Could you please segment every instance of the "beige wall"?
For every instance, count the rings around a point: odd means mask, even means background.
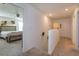
[[[52,25],[53,27],[53,23],[58,23],[62,25],[60,31],[60,36],[65,37],[72,38],[72,18],[70,17],[61,19],[54,20],[50,20],[52,21]]]

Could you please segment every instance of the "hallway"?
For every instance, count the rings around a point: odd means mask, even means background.
[[[39,55],[45,55],[45,53],[42,54],[42,50],[40,53],[39,49],[44,50],[42,49],[46,49],[43,46],[45,46],[45,43],[45,42],[49,42],[47,43],[49,44],[46,44],[48,47],[47,49],[50,49],[47,51],[52,50],[53,50],[52,47],[55,47],[55,43],[56,41],[57,43],[56,39],[54,43],[54,41],[51,41],[51,43],[49,43],[50,42],[46,40],[49,38],[48,31],[52,29],[52,30],[55,29],[59,29],[60,33],[59,35],[64,37],[68,37],[73,39],[73,42],[74,40],[76,44],[78,42],[76,41],[79,35],[78,34],[78,30],[79,26],[76,25],[79,25],[78,23],[79,17],[79,10],[78,6],[79,4],[60,4],[62,3],[56,4],[58,3],[54,4],[53,3],[49,4],[45,4],[41,3],[42,4],[37,3],[39,4],[17,4],[17,5],[22,7],[23,9],[24,7],[24,13],[23,17],[24,17],[23,21],[25,26],[24,25],[23,32],[23,48],[24,54],[22,55],[30,55],[34,56]],[[79,51],[74,49],[74,45],[73,45],[71,40],[69,39],[61,39],[60,41],[54,50],[54,53],[53,51],[52,56],[74,56],[72,55],[76,56],[79,55]],[[55,37],[59,38],[57,36],[53,36]],[[26,51],[29,49],[30,49],[32,50]],[[53,40],[54,38],[51,39]],[[50,48],[49,45],[51,46]],[[42,46],[43,48],[41,48]],[[34,48],[32,49],[30,48]],[[27,19],[29,20],[26,20]],[[51,36],[52,38],[52,35]],[[54,44],[51,44],[52,43]]]
[[[74,48],[74,44],[73,46],[71,39],[66,39],[64,38],[60,40],[55,49],[51,56],[79,56],[79,50],[75,50]],[[27,52],[22,55],[24,56],[50,56],[45,52],[35,48],[34,48],[32,49],[31,49]]]
[[[52,55],[57,56],[79,56],[79,51],[74,49],[74,45],[72,43],[71,39],[67,39],[63,38],[65,39],[61,39],[57,45]]]

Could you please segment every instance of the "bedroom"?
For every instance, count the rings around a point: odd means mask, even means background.
[[[21,53],[22,45],[22,38],[23,24],[23,9],[12,4],[8,4],[2,3],[0,5],[0,57],[1,55],[3,56],[7,55],[5,56],[10,55],[8,56],[13,55],[19,55],[17,54]]]

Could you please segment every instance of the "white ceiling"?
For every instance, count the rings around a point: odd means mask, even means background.
[[[30,3],[31,6],[32,4],[32,6],[40,11],[46,15],[49,16],[50,12],[52,15],[53,16],[49,18],[55,19],[67,17],[71,16],[75,8],[79,8],[78,7],[79,4],[77,3]],[[22,3],[18,4],[16,3],[15,5],[19,6],[23,8],[25,7],[25,3],[20,4]],[[65,10],[67,7],[68,11],[65,11]]]
[[[20,17],[23,17],[23,10],[20,8],[14,5],[10,4],[2,4],[1,2],[0,7],[0,16],[6,17],[15,18],[17,13],[20,14]]]
[[[55,19],[65,17],[71,16],[74,10],[74,9],[78,7],[78,4],[70,3],[32,3],[31,5],[38,9],[39,10],[40,10],[46,14],[48,16],[51,12],[52,16],[51,18]],[[66,8],[70,10],[66,11],[65,10]]]

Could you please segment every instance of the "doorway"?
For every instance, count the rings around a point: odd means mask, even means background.
[[[8,4],[4,3],[6,4],[3,3],[1,4],[0,5],[0,23],[1,33],[0,37],[3,37],[1,38],[0,39],[0,56],[20,56],[18,55],[22,54],[22,43],[23,37],[22,39],[23,33],[23,9],[13,4]]]

